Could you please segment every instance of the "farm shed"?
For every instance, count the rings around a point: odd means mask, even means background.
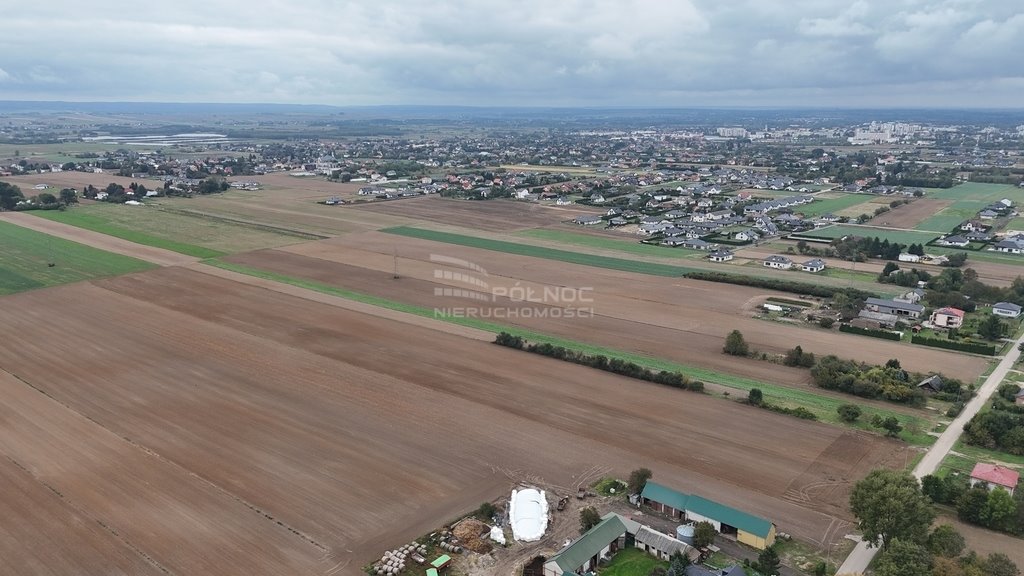
[[[699,554],[693,547],[678,539],[656,531],[646,526],[640,526],[635,533],[635,547],[644,551],[662,560],[669,560],[673,554],[677,551],[695,561]]]
[[[735,536],[736,540],[758,549],[763,549],[775,543],[776,527],[769,521],[699,496],[684,494],[650,481],[648,481],[641,495],[643,503],[658,511],[669,515],[674,518],[680,518],[694,522],[708,521],[722,534]]]
[[[613,554],[625,545],[626,525],[618,515],[609,514],[599,523],[545,562],[543,572],[544,576],[563,576],[567,574],[583,574],[596,568],[600,559]]]

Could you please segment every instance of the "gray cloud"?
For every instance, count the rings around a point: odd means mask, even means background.
[[[95,0],[83,17],[74,2],[28,2],[8,15],[0,42],[0,98],[195,101],[290,102],[360,105],[408,103],[492,105],[623,105],[1020,106],[1024,44],[1024,10],[1002,0],[666,0],[522,0],[518,2],[379,0],[375,2],[198,0],[135,5],[129,10],[118,0]]]

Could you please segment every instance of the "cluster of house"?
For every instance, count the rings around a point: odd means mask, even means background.
[[[787,257],[779,255],[771,255],[763,260],[763,266],[776,269],[788,270],[793,268],[795,264],[793,260]],[[823,271],[826,267],[825,262],[821,259],[815,258],[799,264],[800,269],[805,272],[815,273]]]
[[[583,575],[594,572],[601,562],[628,546],[634,546],[662,560],[667,560],[678,551],[696,561],[699,552],[692,547],[692,524],[699,522],[709,522],[723,536],[762,550],[775,543],[777,527],[769,521],[699,496],[682,493],[648,480],[641,494],[631,499],[638,505],[642,504],[681,523],[675,534],[665,534],[619,514],[607,513],[598,524],[545,561],[543,569],[544,576],[564,576]],[[714,571],[692,564],[686,571],[686,576],[740,576],[745,573],[740,565]]]
[[[814,201],[814,197],[809,195],[799,195],[776,199],[763,202],[752,203],[744,207],[744,214],[751,215],[762,215],[770,212],[801,205],[808,204]]]
[[[851,324],[864,328],[885,329],[894,327],[897,322],[914,323],[921,321],[926,307],[920,303],[925,294],[924,289],[918,288],[909,291],[894,299],[866,298],[864,306],[859,312],[857,317]],[[957,329],[963,326],[965,311],[949,306],[935,309],[924,323],[928,328],[947,329]],[[1022,312],[1022,306],[1009,302],[998,302],[992,306],[992,314],[1005,318],[1018,318]]]

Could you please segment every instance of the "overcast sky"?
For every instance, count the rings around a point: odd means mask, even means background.
[[[341,105],[412,104],[579,106],[729,106],[1024,107],[1024,3],[1019,0],[728,0],[380,0],[353,2],[322,0],[177,0],[166,2],[39,0],[6,8],[0,38],[0,99],[311,103]]]

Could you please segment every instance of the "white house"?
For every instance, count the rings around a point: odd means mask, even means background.
[[[806,272],[815,273],[820,272],[825,269],[826,266],[824,261],[820,259],[813,259],[808,261],[801,264],[801,269]]]
[[[998,316],[1009,318],[1017,318],[1022,313],[1022,307],[1018,305],[1008,302],[998,302],[992,306],[992,313]]]
[[[789,270],[793,264],[792,260],[786,257],[778,255],[773,255],[768,257],[763,261],[763,265],[766,267]]]
[[[902,253],[898,255],[898,260],[902,262],[907,262],[916,263],[921,261],[922,257],[918,255],[914,254],[906,253]]]
[[[717,250],[712,252],[708,256],[709,260],[716,262],[725,262],[733,260],[734,256],[734,253],[728,250]]]

